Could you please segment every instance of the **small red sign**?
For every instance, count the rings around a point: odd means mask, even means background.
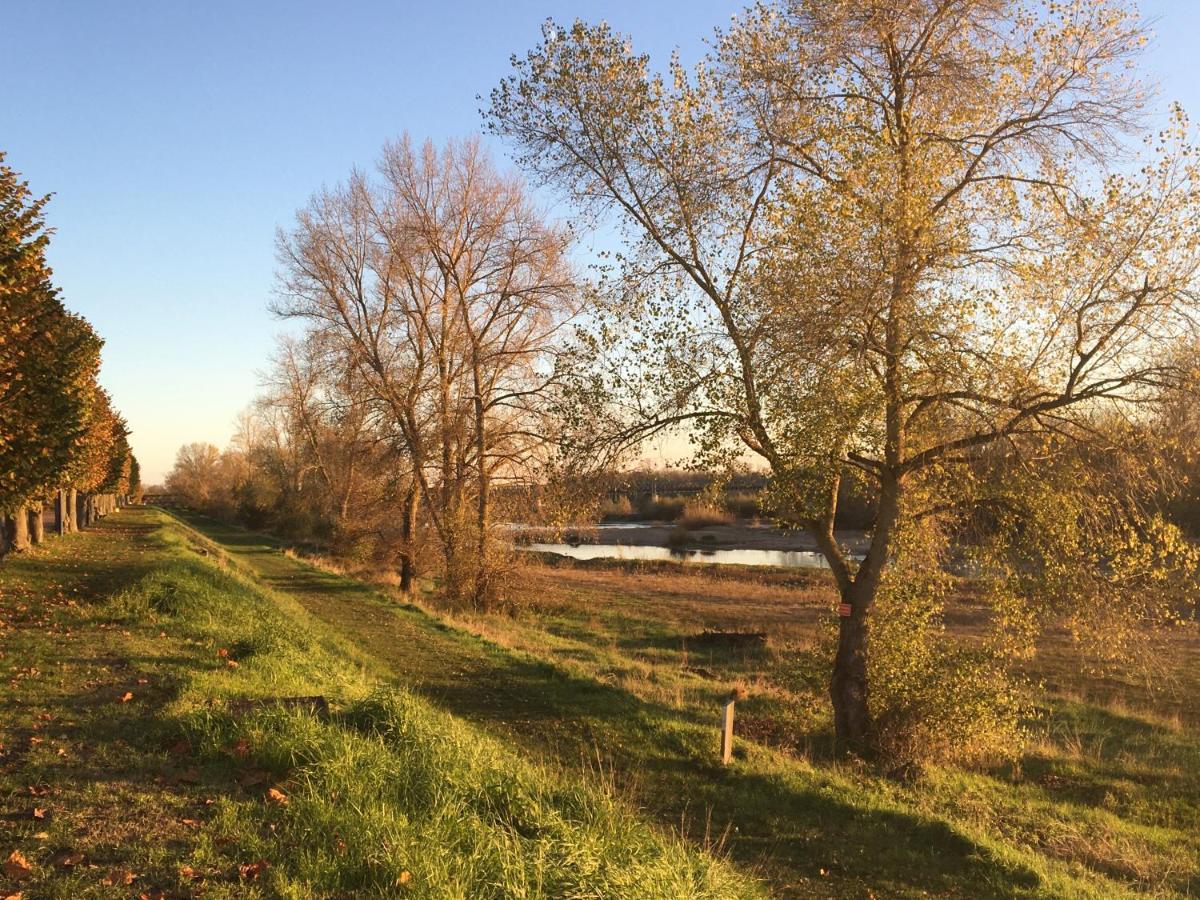
[[[838,606],[838,613],[839,617],[851,617],[853,609],[851,605],[847,603],[843,603]]]

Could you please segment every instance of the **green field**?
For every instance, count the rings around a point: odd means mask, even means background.
[[[0,575],[0,638],[6,672],[0,784],[6,807],[0,850],[27,860],[28,877],[0,883],[27,896],[128,896],[156,889],[219,896],[848,896],[1186,896],[1200,890],[1200,641],[1188,630],[1165,649],[1174,678],[1155,691],[1141,683],[1083,678],[1065,646],[1048,644],[1039,665],[1051,697],[1021,763],[986,771],[935,770],[911,785],[831,760],[824,742],[820,671],[809,663],[819,646],[827,589],[820,577],[533,565],[524,574],[532,606],[523,616],[458,619],[396,601],[387,591],[310,565],[280,551],[270,539],[195,516],[188,520],[202,535],[154,510],[132,509],[6,563]],[[740,741],[731,767],[716,764],[717,709],[735,683],[750,692],[739,708]],[[266,709],[235,717],[224,699],[318,694],[330,699],[330,716]],[[727,650],[688,643],[704,627],[767,630],[762,650]],[[970,608],[953,610],[961,627],[970,628]]]

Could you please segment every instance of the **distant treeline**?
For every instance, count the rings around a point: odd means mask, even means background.
[[[788,511],[773,509],[766,493],[770,479],[768,473],[756,471],[717,474],[698,470],[640,468],[611,474],[607,477],[606,498],[597,509],[600,520],[650,520],[677,521],[689,506],[704,505],[715,507],[739,519],[755,519],[788,523]],[[875,504],[874,486],[869,480],[850,476],[840,486],[836,527],[840,529],[867,529],[873,520]]]

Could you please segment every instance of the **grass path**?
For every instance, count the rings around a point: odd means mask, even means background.
[[[664,823],[683,827],[696,842],[723,836],[734,861],[766,877],[780,896],[1113,896],[1126,893],[1118,883],[1097,878],[963,828],[907,802],[901,791],[839,766],[813,766],[746,744],[728,771],[715,766],[715,727],[595,680],[578,677],[535,655],[511,651],[449,626],[414,607],[402,607],[366,585],[315,568],[282,553],[270,538],[189,514],[185,519],[271,588],[285,593],[380,664],[393,680],[541,758],[568,769],[604,769],[622,791]]]
[[[147,575],[161,558],[161,547],[152,539],[157,526],[114,516],[83,533],[57,538],[25,556],[6,560],[0,577],[0,791],[5,807],[0,823],[0,850],[7,861],[14,846],[30,866],[37,896],[83,896],[92,892],[129,895],[127,883],[147,893],[178,882],[177,861],[197,845],[197,832],[192,824],[203,817],[212,794],[198,779],[177,777],[182,773],[164,750],[170,733],[145,711],[169,704],[177,696],[179,651],[166,633],[150,623],[118,625],[92,617],[92,608]],[[0,886],[19,873],[16,867],[0,876]]]

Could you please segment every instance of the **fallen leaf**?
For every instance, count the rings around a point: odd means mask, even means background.
[[[190,818],[182,818],[180,823],[186,826],[194,828],[199,828],[201,824],[198,820]]]
[[[229,656],[229,649],[222,647],[217,651],[220,658],[227,659]]]
[[[44,784],[30,785],[28,788],[29,793],[33,796],[37,797],[44,796],[50,792],[50,787],[43,783]]]
[[[277,788],[273,787],[267,791],[267,799],[279,805],[287,805],[289,801],[287,794]]]
[[[33,869],[23,855],[18,851],[13,850],[3,867],[4,873],[9,877],[15,880],[19,880],[27,877],[32,874]]]
[[[40,820],[44,820],[46,818],[47,810],[44,808],[34,807],[32,810],[32,818]]]
[[[196,880],[203,878],[203,875],[189,865],[184,865],[179,868],[179,874],[181,878]]]
[[[123,703],[127,702],[132,701],[134,696],[132,692],[127,691],[119,698],[118,702]]]
[[[226,661],[227,667],[231,669],[235,669],[239,667],[239,663],[234,660],[230,659]]]
[[[399,875],[397,879],[397,883],[403,885],[408,884],[411,879],[411,872],[404,870]]]
[[[57,867],[63,869],[69,869],[74,867],[84,860],[84,854],[77,851],[64,850],[55,854],[52,858],[51,863]]]
[[[2,900],[22,900],[23,896],[23,892],[16,892],[14,893],[10,893],[3,895]]]
[[[102,883],[108,886],[129,885],[134,881],[137,876],[131,871],[128,870],[114,869],[103,879]]]
[[[259,861],[252,863],[239,865],[238,869],[240,877],[245,880],[255,881],[270,865],[268,861],[260,859]]]
[[[231,751],[233,755],[239,758],[246,758],[250,753],[250,745],[248,740],[244,738],[240,738],[231,746]]]

